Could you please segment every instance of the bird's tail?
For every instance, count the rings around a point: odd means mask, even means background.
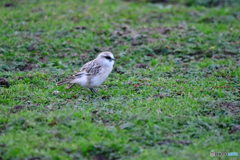
[[[70,83],[72,80],[70,79],[66,79],[62,81],[56,83],[56,85],[60,86],[61,85]]]
[[[82,77],[80,76],[84,73],[78,73],[76,74],[75,74],[65,79],[64,80],[57,83],[55,84],[59,86],[59,85],[68,84],[74,84],[71,82],[77,78],[75,77]]]

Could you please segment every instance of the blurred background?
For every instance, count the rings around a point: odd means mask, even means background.
[[[239,4],[239,1],[235,0],[125,0],[127,1],[144,2],[156,3],[175,4],[183,4],[189,6],[196,5],[207,6],[205,7],[221,6],[230,5]]]
[[[222,152],[226,153],[233,152],[240,153],[240,99],[240,0],[105,0],[0,0],[0,160],[77,160],[81,159],[98,160],[155,160],[164,159],[179,160],[193,159],[198,160],[227,159],[226,155],[219,157],[209,153]],[[113,71],[105,82],[100,88],[97,95],[93,95],[87,90],[77,86],[68,90],[63,86],[56,86],[55,84],[78,70],[82,65],[96,57],[99,52],[107,50],[113,52],[116,59]]]

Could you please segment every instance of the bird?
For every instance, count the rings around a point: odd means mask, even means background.
[[[115,59],[112,53],[108,51],[104,51],[104,52],[99,53],[97,57],[93,60],[88,62],[81,67],[79,72],[76,73],[70,76],[62,81],[58,82],[57,85],[69,84],[69,88],[73,87],[76,83],[77,84],[85,88],[89,88],[92,93],[96,93],[95,87],[96,88],[102,84],[106,79],[112,71],[115,60]]]

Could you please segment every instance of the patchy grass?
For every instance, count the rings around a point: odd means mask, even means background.
[[[207,8],[202,6],[193,6],[189,7],[179,4],[163,5],[157,4],[117,1],[89,1],[83,2],[75,0],[41,1],[30,0],[14,1],[4,1],[0,2],[0,131],[0,159],[44,159],[92,159],[96,160],[109,159],[212,159],[209,152],[240,152],[239,140],[240,136],[240,103],[239,99],[240,59],[240,31],[240,6]],[[90,91],[79,87],[66,90],[64,86],[56,86],[55,83],[78,69],[81,65],[95,57],[97,53],[106,50],[111,50],[117,58],[114,71],[100,89],[97,95],[92,95]]]

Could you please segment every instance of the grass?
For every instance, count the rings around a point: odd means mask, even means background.
[[[157,4],[117,1],[108,0],[104,1],[79,1],[75,0],[41,1],[30,0],[14,1],[5,1],[0,1],[0,77],[7,81],[1,82],[0,93],[0,159],[6,160],[61,159],[93,159],[97,160],[108,159],[127,159],[131,160],[140,159],[215,159],[210,156],[210,152],[240,152],[240,115],[239,87],[240,81],[240,50],[239,46],[240,28],[239,13],[240,5],[207,8],[199,5],[186,6],[182,4]],[[117,60],[113,71],[105,83],[100,87],[97,95],[92,95],[90,91],[79,87],[66,90],[64,86],[56,86],[55,83],[77,70],[85,63],[95,57],[99,51],[109,50],[113,52]]]

